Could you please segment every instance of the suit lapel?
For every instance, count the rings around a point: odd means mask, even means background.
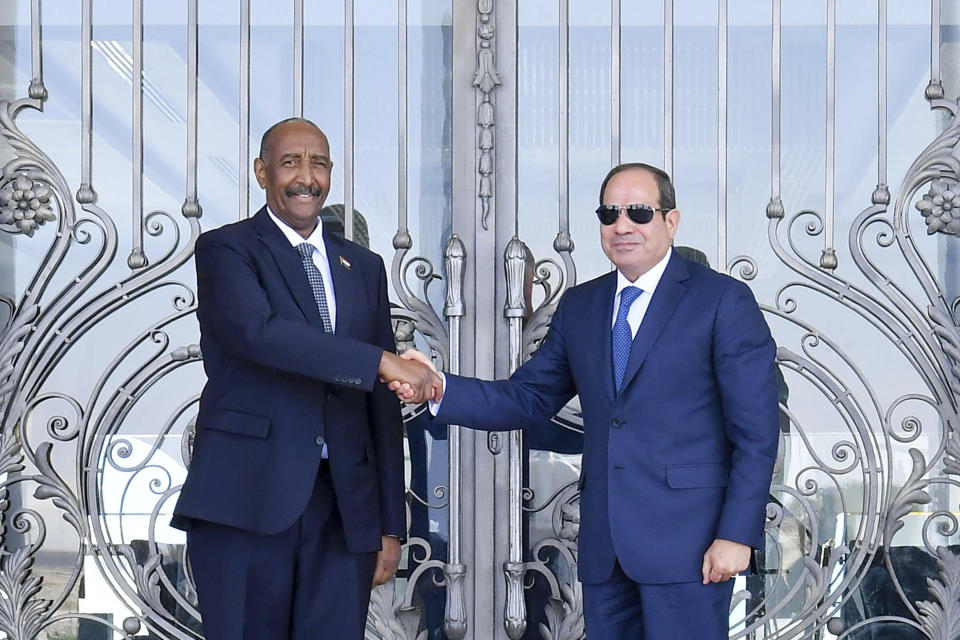
[[[305,272],[300,255],[270,218],[264,207],[255,215],[253,220],[261,241],[265,244],[272,255],[293,297],[309,322],[314,323],[322,323],[317,304]]]
[[[612,355],[612,324],[613,302],[616,291],[617,278],[615,270],[608,275],[602,285],[597,288],[594,294],[594,300],[590,301],[586,308],[592,310],[600,309],[600,312],[593,314],[594,321],[599,321],[601,325],[599,330],[588,331],[584,335],[599,336],[599,342],[589,346],[591,353],[601,354],[598,362],[600,369],[597,373],[597,377],[601,382],[605,396],[612,402],[615,397],[615,390],[613,382]]]
[[[343,242],[332,234],[324,232],[324,240],[336,301],[336,320],[335,335],[349,335],[354,306],[353,297],[350,292],[362,290],[362,284],[358,273],[344,253],[345,247]]]
[[[643,364],[650,350],[657,341],[687,289],[683,281],[690,277],[686,265],[674,249],[665,271],[658,284],[632,344],[631,351],[621,388],[622,393]],[[608,343],[607,352],[610,353],[611,348]],[[611,333],[608,326],[607,335]]]

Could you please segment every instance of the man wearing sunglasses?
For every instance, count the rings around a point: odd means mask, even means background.
[[[584,420],[578,574],[581,582],[588,640],[720,640],[728,637],[728,613],[733,587],[731,578],[748,567],[752,549],[763,546],[765,510],[778,442],[778,401],[774,341],[748,286],[680,256],[671,246],[681,217],[668,174],[654,167],[633,162],[613,168],[602,182],[598,211],[602,249],[618,269],[568,290],[559,303],[548,333],[536,353],[507,380],[488,382],[446,374],[441,401],[430,407],[443,422],[491,430],[511,429],[545,422],[578,393]],[[402,397],[412,396],[402,384],[390,385]]]

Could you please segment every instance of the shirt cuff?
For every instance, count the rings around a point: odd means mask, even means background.
[[[436,417],[443,400],[442,396],[439,401],[435,401],[431,398],[428,402],[428,408],[432,416]],[[446,389],[446,378],[444,373],[438,371],[438,375],[440,376],[442,384],[442,389],[445,393]]]

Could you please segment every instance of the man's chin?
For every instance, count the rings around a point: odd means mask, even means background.
[[[271,206],[271,208],[276,216],[282,220],[286,225],[301,232],[309,232],[315,229],[319,216],[320,207],[318,204],[317,206],[305,209],[301,207],[284,207],[278,210]]]
[[[619,267],[629,268],[631,266],[644,261],[642,252],[636,249],[626,250],[622,248],[612,250],[608,255],[612,262]]]

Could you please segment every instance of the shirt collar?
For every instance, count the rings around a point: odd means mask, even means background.
[[[296,231],[276,216],[268,206],[266,210],[270,218],[277,226],[292,246],[296,247],[300,244],[306,242],[314,246],[314,248],[320,252],[322,258],[326,258],[326,249],[324,240],[322,220],[318,219],[317,225],[311,235],[305,239]]]
[[[636,287],[651,295],[653,294],[664,273],[672,253],[672,247],[668,247],[668,250],[663,258],[650,269],[638,277],[636,281],[632,282],[621,272],[617,270],[617,285],[615,296],[619,296],[623,289],[629,286]]]

